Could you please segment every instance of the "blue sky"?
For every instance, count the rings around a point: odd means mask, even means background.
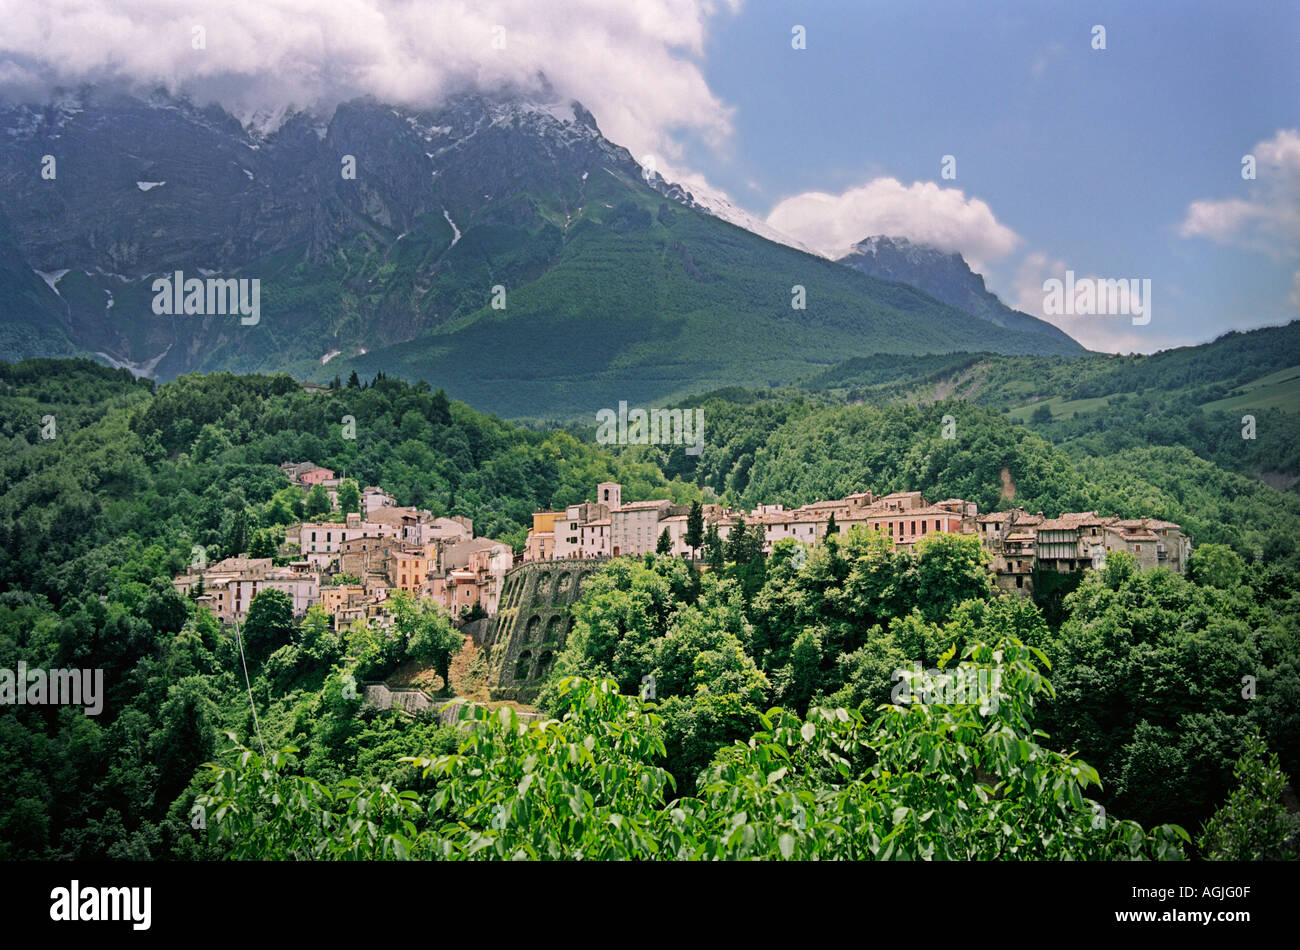
[[[739,205],[763,218],[782,200],[805,191],[838,195],[884,176],[906,185],[925,180],[985,202],[995,219],[1019,237],[1013,250],[980,262],[993,289],[1014,306],[1042,296],[1041,281],[1068,266],[1079,276],[1152,279],[1152,321],[1135,327],[1127,317],[1086,317],[1064,326],[1096,348],[1144,351],[1210,339],[1226,331],[1300,318],[1300,238],[1296,189],[1300,173],[1287,140],[1278,143],[1279,164],[1243,181],[1241,158],[1283,131],[1300,129],[1300,6],[1289,3],[832,3],[754,3],[714,16],[699,64],[710,90],[731,109],[731,135],[722,147],[690,143],[682,158]],[[1206,207],[1213,225],[1184,234],[1191,203],[1235,201],[1281,217],[1271,222],[1232,205]],[[956,158],[956,180],[939,179],[942,155]],[[792,24],[806,27],[807,49],[791,49]],[[1106,50],[1092,49],[1092,27],[1106,27]],[[957,233],[952,241],[980,248],[978,234]]]

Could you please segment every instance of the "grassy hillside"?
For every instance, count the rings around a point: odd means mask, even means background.
[[[953,397],[1006,414],[1014,422],[1023,423],[1076,458],[1099,457],[1150,446],[1181,446],[1229,471],[1260,478],[1277,487],[1293,487],[1300,470],[1300,321],[1285,326],[1230,333],[1208,344],[1136,356],[1089,355],[1069,360],[1052,357],[1020,357],[983,354],[913,359],[870,358],[849,360],[809,378],[804,385],[815,399],[830,403],[926,403]],[[1254,418],[1254,438],[1242,437],[1249,423],[1245,416]]]
[[[676,207],[641,185],[606,172],[589,181],[581,209],[560,236],[555,259],[533,278],[516,285],[491,267],[465,273],[458,287],[472,286],[480,307],[457,315],[416,340],[314,368],[318,380],[356,368],[363,377],[378,371],[427,381],[474,405],[509,416],[550,414],[583,416],[625,399],[634,404],[669,401],[724,385],[763,387],[786,384],[853,354],[989,350],[1007,353],[1051,353],[1062,349],[1053,339],[1008,331],[955,310],[906,285],[871,278],[841,266],[759,238],[730,224]],[[453,265],[519,253],[524,234],[497,233],[498,245],[471,251],[469,232],[451,253]],[[491,287],[500,282],[507,291],[505,310],[491,309]],[[793,286],[805,289],[807,309],[791,309]]]

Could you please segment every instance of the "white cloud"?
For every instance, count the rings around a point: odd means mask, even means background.
[[[1048,279],[1064,280],[1069,267],[1064,260],[1039,252],[1025,254],[1018,264],[1006,300],[1009,306],[1055,325],[1090,350],[1111,353],[1149,353],[1174,342],[1174,337],[1161,329],[1175,324],[1175,314],[1164,294],[1156,294],[1161,287],[1152,287],[1152,298],[1146,302],[1151,308],[1153,323],[1149,326],[1133,326],[1133,315],[1069,314],[1048,314],[1045,309],[1047,294],[1042,287]],[[1076,281],[1087,279],[1103,279],[1094,274],[1080,274],[1076,272]],[[1181,291],[1169,287],[1172,296],[1181,296]]]
[[[536,85],[542,71],[559,94],[579,99],[593,112],[606,135],[639,156],[650,152],[670,160],[681,155],[680,133],[689,132],[717,145],[730,134],[730,110],[711,92],[698,66],[711,20],[726,9],[735,10],[741,0],[639,0],[630,4],[599,0],[441,0],[432,3],[395,0],[227,0],[189,10],[169,0],[0,0],[0,84],[10,88],[118,80],[188,92],[198,101],[217,101],[243,115],[295,107],[327,112],[339,101],[370,93],[383,101],[427,105],[464,86]],[[193,27],[205,28],[206,49],[192,49]],[[504,27],[505,49],[492,47],[497,26]]]
[[[1055,322],[1060,318],[1047,316],[1044,311],[1045,294],[1042,288],[1045,281],[1051,278],[1061,278],[1068,267],[1063,260],[1050,258],[1042,252],[1031,252],[1022,258],[1013,277],[1007,303],[1014,308],[1030,315]]]
[[[916,182],[907,187],[894,178],[878,178],[837,195],[811,191],[782,200],[767,217],[767,224],[832,257],[842,256],[850,246],[872,235],[904,237],[915,242],[961,253],[976,271],[981,270],[985,263],[1008,254],[1020,240],[1013,230],[999,223],[985,201],[967,197],[960,189],[942,188],[931,182]]]
[[[1283,129],[1267,140],[1257,143],[1251,153],[1256,159],[1256,180],[1241,182],[1249,191],[1248,197],[1217,200],[1205,199],[1190,203],[1180,227],[1180,236],[1206,238],[1221,244],[1241,247],[1281,260],[1300,256],[1300,131]]]

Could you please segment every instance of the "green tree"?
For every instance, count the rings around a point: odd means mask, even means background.
[[[1300,860],[1300,820],[1289,814],[1282,800],[1283,792],[1289,783],[1275,754],[1270,754],[1261,737],[1256,733],[1247,738],[1245,749],[1235,764],[1234,775],[1238,783],[1225,802],[1204,825],[1198,846],[1206,859],[1217,861]]]
[[[1245,571],[1245,564],[1239,555],[1227,545],[1211,543],[1198,546],[1192,554],[1189,569],[1189,577],[1197,583],[1223,590],[1233,590],[1241,584]]]
[[[735,563],[743,563],[747,560],[746,553],[746,538],[747,530],[745,522],[738,516],[733,519],[731,529],[726,540],[726,559]]]
[[[351,512],[360,512],[361,494],[359,487],[356,481],[352,479],[345,479],[341,484],[338,490],[338,496],[340,510],[346,513]]]
[[[217,709],[211,697],[211,686],[204,676],[188,676],[169,688],[159,713],[159,727],[149,739],[149,758],[158,771],[158,799],[170,803],[190,781],[199,764],[210,759],[215,751],[215,736],[214,725]]]
[[[288,593],[274,588],[265,588],[252,599],[246,618],[240,629],[244,643],[246,657],[250,665],[261,663],[280,647],[291,643],[295,630],[292,600]]]
[[[166,577],[154,577],[150,583],[150,589],[141,606],[141,614],[154,630],[160,633],[175,633],[180,631],[190,615],[186,603]]]
[[[304,506],[304,512],[307,518],[315,518],[330,512],[332,508],[328,493],[324,487],[318,483],[312,486],[308,493]]]
[[[703,544],[705,560],[712,571],[719,572],[725,568],[725,546],[715,524],[710,523],[704,537]]]
[[[552,674],[536,701],[540,707],[556,712],[562,711],[555,704],[561,701],[556,685],[565,676],[613,676],[626,693],[639,691],[642,677],[652,672],[655,643],[667,633],[669,622],[678,609],[681,593],[689,587],[692,571],[682,560],[649,558],[651,564],[629,559],[615,559],[585,582],[582,597],[573,607],[574,626],[557,658]]]
[[[962,659],[970,674],[999,670],[999,703],[985,706],[930,704],[886,705],[874,719],[846,709],[813,708],[805,719],[778,708],[760,717],[756,733],[720,752],[692,796],[674,796],[672,776],[654,762],[665,756],[664,722],[655,705],[618,692],[613,682],[567,679],[560,685],[566,711],[559,721],[523,724],[510,706],[495,710],[466,705],[456,753],[407,758],[436,789],[428,796],[350,781],[332,786],[293,774],[291,749],[264,757],[240,747],[213,773],[210,789],[199,798],[214,836],[237,859],[371,859],[375,858],[657,860],[985,860],[1180,859],[1188,835],[1173,825],[1144,830],[1133,822],[1104,816],[1085,794],[1100,785],[1096,771],[1081,761],[1040,746],[1031,721],[1036,700],[1052,689],[1031,651],[1013,640],[973,646]],[[427,809],[432,821],[422,832],[414,822]]]
[[[278,553],[282,533],[275,528],[258,528],[253,533],[249,548],[249,556],[255,558],[274,558]]]
[[[932,622],[941,621],[956,604],[972,598],[987,599],[993,595],[993,582],[986,567],[989,557],[975,536],[938,533],[922,537],[914,546],[916,582],[924,597],[920,606],[922,614]]]
[[[246,510],[241,506],[232,513],[229,528],[223,546],[227,556],[233,557],[248,551],[248,520]]]
[[[820,689],[822,659],[820,642],[815,630],[806,630],[795,640],[791,653],[789,683],[783,693],[782,699],[797,711],[806,710],[811,699]]]
[[[1283,677],[1274,681],[1258,638],[1251,599],[1242,592],[1199,586],[1168,570],[1140,571],[1124,552],[1109,552],[1104,570],[1088,572],[1075,592],[1065,599],[1070,616],[1049,646],[1058,696],[1047,706],[1044,727],[1063,748],[1075,748],[1099,767],[1109,783],[1103,797],[1107,807],[1142,820],[1174,819],[1185,826],[1198,827],[1230,792],[1232,761],[1253,729],[1257,706],[1242,690],[1242,671],[1258,671],[1272,683],[1270,690],[1289,690]]]
[[[418,662],[433,666],[444,684],[444,690],[450,692],[451,688],[449,669],[452,657],[462,649],[464,635],[452,627],[450,618],[436,602],[429,598],[416,599],[405,592],[397,592],[390,600],[394,615],[394,623],[401,636],[405,638],[407,655]]]
[[[697,500],[692,502],[688,516],[684,541],[692,550],[692,564],[696,559],[698,550],[704,541],[704,521],[702,504]]]
[[[672,551],[672,539],[669,531],[666,527],[658,538],[656,546],[656,552],[658,555],[665,556],[671,555]]]

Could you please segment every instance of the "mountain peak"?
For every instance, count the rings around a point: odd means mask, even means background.
[[[1050,323],[1012,309],[987,289],[983,276],[973,271],[960,253],[945,250],[900,236],[872,235],[859,242],[838,258],[839,262],[869,275],[912,285],[948,304],[1001,327],[1043,334],[1073,343],[1072,338]]]

